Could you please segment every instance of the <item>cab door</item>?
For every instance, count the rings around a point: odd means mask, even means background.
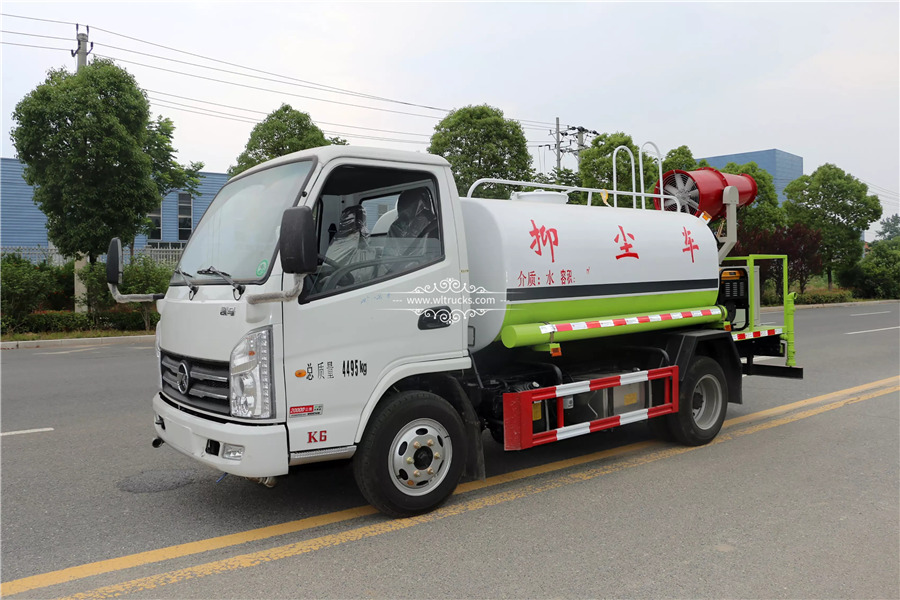
[[[308,275],[300,299],[284,304],[284,359],[290,451],[296,452],[354,444],[361,413],[380,381],[394,370],[407,364],[466,356],[465,318],[452,318],[453,298],[460,296],[460,266],[450,192],[444,167],[343,158],[327,164],[308,195],[315,216],[321,264],[315,274]],[[415,196],[415,213],[410,209]]]

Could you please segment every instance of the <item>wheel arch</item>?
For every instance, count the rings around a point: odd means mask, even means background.
[[[696,355],[706,356],[716,361],[723,369],[728,387],[727,394],[729,403],[742,404],[742,368],[737,348],[729,332],[716,330],[693,330],[682,332],[672,333],[667,335],[666,349],[670,356],[674,357],[674,362],[679,368],[680,383],[684,378],[693,360]]]
[[[371,418],[379,404],[394,391],[419,390],[433,393],[447,400],[462,417],[466,432],[468,451],[466,464],[463,471],[463,478],[485,480],[485,472],[481,422],[470,400],[457,379],[451,374],[471,368],[471,358],[464,358],[405,365],[392,370],[378,385],[366,405],[361,415],[356,435],[355,442],[359,444]]]

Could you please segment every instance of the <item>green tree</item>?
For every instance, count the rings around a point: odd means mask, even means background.
[[[593,138],[591,147],[582,151],[580,157],[579,174],[586,187],[613,190],[613,155],[619,146],[624,146],[631,150],[634,159],[635,189],[632,189],[632,160],[626,151],[620,151],[616,156],[616,188],[620,191],[641,192],[641,185],[639,171],[639,150],[631,136],[621,132],[604,133]],[[644,173],[644,190],[651,194],[658,177],[658,169],[655,158],[645,153],[643,157]],[[619,195],[617,205],[629,207],[633,205],[633,197]],[[608,203],[613,204],[612,196]]]
[[[664,173],[674,169],[689,171],[698,169],[697,162],[688,146],[683,145],[669,151],[663,160],[662,167]]]
[[[429,145],[428,152],[442,156],[450,162],[459,194],[466,194],[472,183],[481,178],[494,178],[514,180],[528,180],[531,175],[531,157],[527,149],[527,142],[521,125],[514,120],[504,118],[502,110],[486,105],[464,107],[453,111],[437,124]],[[510,192],[506,186],[481,186],[478,191],[479,197],[507,198]]]
[[[900,238],[900,214],[894,214],[880,221],[881,227],[878,232],[877,239],[878,241]]]
[[[541,173],[536,173],[531,176],[530,180],[536,183],[550,184],[577,187],[583,187],[578,173],[568,168],[564,167],[558,170],[554,167],[549,174]],[[570,192],[568,203],[584,205],[587,203],[587,193],[583,192]]]
[[[12,116],[15,124],[11,136],[19,159],[25,164],[24,178],[34,189],[34,201],[47,217],[48,237],[65,256],[87,255],[91,261],[104,252],[111,236],[131,241],[147,224],[146,215],[158,207],[168,183],[178,185],[193,180],[200,165],[196,163],[185,169],[172,159],[171,145],[172,125],[166,119],[150,123],[148,101],[130,74],[107,60],[97,59],[74,74],[62,69],[49,71],[47,78],[17,104]]]
[[[823,264],[819,249],[821,242],[821,233],[808,227],[801,223],[795,223],[789,226],[779,226],[775,231],[772,252],[788,255],[789,281],[798,283],[801,294],[805,293],[807,285],[812,277],[822,272]]]
[[[271,113],[253,128],[244,151],[237,158],[236,165],[229,167],[228,174],[234,176],[254,166],[274,158],[302,150],[328,145],[331,143],[343,145],[347,142],[338,138],[326,139],[325,135],[306,113],[297,110],[285,103],[281,107]]]
[[[822,233],[820,251],[827,275],[829,291],[832,287],[833,273],[842,266],[851,265],[861,258],[863,246],[861,235],[872,223],[881,217],[882,209],[877,196],[868,195],[868,187],[853,176],[834,165],[826,163],[818,168],[811,176],[804,175],[789,184],[785,189],[788,199],[785,203],[788,219],[793,223],[800,222]]]

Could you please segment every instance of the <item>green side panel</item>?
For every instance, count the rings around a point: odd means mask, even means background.
[[[703,306],[686,309],[669,309],[655,312],[671,312],[718,309],[718,314],[654,322],[576,330],[550,333],[544,333],[539,330],[544,322],[512,325],[504,327],[501,332],[501,339],[504,345],[509,348],[532,346],[536,345],[637,333],[722,322],[725,314],[724,308],[713,306]],[[655,311],[643,311],[635,313],[580,319],[586,321],[599,321],[617,319],[625,319],[644,316]]]
[[[699,306],[711,306],[715,304],[718,294],[717,290],[620,297],[598,298],[525,303],[508,303],[501,331],[509,326],[523,324],[552,322],[559,321],[564,322],[580,320],[601,320],[620,315],[639,315],[695,309]]]

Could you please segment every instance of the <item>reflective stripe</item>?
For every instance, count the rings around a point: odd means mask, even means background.
[[[640,421],[648,419],[648,409],[642,409],[640,410],[631,412],[620,415],[620,425],[623,425]]]

